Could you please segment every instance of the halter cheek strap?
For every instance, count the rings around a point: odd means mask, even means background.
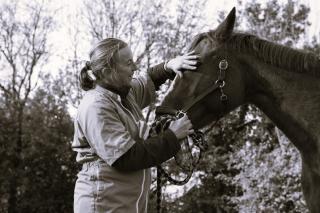
[[[228,63],[226,59],[224,59],[219,62],[219,69],[218,78],[212,86],[208,88],[195,99],[188,102],[186,104],[182,111],[186,112],[194,105],[201,100],[206,96],[214,91],[219,88],[221,93],[220,100],[221,102],[225,103],[228,99],[226,94],[224,93],[223,88],[226,84],[225,79],[225,73],[228,67]]]
[[[227,95],[224,93],[223,88],[225,85],[225,71],[226,71],[228,67],[228,63],[226,59],[224,59],[219,62],[219,73],[218,78],[215,83],[218,84],[219,84],[220,91],[221,93],[220,100],[223,102],[227,101],[228,99]]]

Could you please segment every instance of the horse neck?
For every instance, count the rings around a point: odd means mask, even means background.
[[[247,98],[251,102],[260,108],[269,118],[273,120],[278,127],[282,130],[301,152],[307,155],[316,151],[319,153],[320,141],[320,86],[319,81],[320,79],[306,74],[293,72],[270,65],[260,61],[253,56],[239,56],[248,63],[251,68],[248,70],[249,82]]]

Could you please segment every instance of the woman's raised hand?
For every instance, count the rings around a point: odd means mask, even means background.
[[[182,78],[182,74],[181,70],[183,69],[188,70],[194,70],[197,68],[197,64],[199,57],[198,55],[194,54],[194,51],[192,51],[180,56],[178,56],[168,61],[166,65],[166,68],[168,68],[172,70],[178,75]]]

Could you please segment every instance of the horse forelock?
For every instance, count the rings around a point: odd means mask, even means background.
[[[202,33],[200,34],[199,34],[193,38],[193,40],[188,49],[188,51],[194,50],[195,48],[200,42],[204,37],[205,39],[206,33]]]
[[[189,71],[184,73],[184,78],[182,79],[175,79],[166,93],[162,103],[161,102],[161,106],[168,106],[174,108],[181,107],[186,100],[187,99],[194,98],[193,95],[197,93],[195,91],[199,84],[202,74],[197,72],[195,72]],[[201,41],[205,38],[207,33],[202,33],[195,36],[192,41],[188,48],[188,52],[194,50]]]
[[[291,72],[303,73],[318,77],[320,77],[320,59],[316,54],[310,53],[305,52],[281,45],[259,38],[253,35],[242,33],[234,33],[227,42],[227,47],[242,53],[246,53],[254,56],[258,58],[264,62],[287,70]]]

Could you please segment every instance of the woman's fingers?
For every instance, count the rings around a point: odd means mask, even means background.
[[[178,76],[181,78],[183,77],[183,73],[182,72],[178,70],[174,70],[174,71],[177,75]]]
[[[186,59],[198,59],[201,57],[198,55],[187,55],[183,57]]]
[[[188,126],[186,126],[188,130],[188,135],[195,133],[194,132],[194,130],[191,122],[188,118],[188,120],[186,124]]]
[[[201,58],[197,55],[193,55],[194,51],[190,52],[187,55],[183,56],[183,60],[181,66],[184,69],[194,70],[198,67],[196,66],[198,63],[198,59]]]
[[[190,130],[192,128],[192,124],[190,120],[187,115],[186,113],[181,119],[183,119],[183,123],[184,121],[185,123]]]
[[[195,130],[191,129],[189,130],[188,131],[188,135],[193,134],[195,132],[193,131]]]
[[[196,65],[197,63],[197,61],[195,60],[184,60],[183,64],[184,63],[185,64],[192,65]]]
[[[187,53],[186,54],[186,55],[190,55],[196,52],[193,50]]]
[[[182,64],[182,68],[185,69],[190,70],[194,70],[198,67],[195,66],[192,66],[187,64]]]
[[[197,63],[197,60],[192,60],[184,59],[181,64],[181,68],[185,69],[194,70],[198,67],[194,65],[198,64]]]

